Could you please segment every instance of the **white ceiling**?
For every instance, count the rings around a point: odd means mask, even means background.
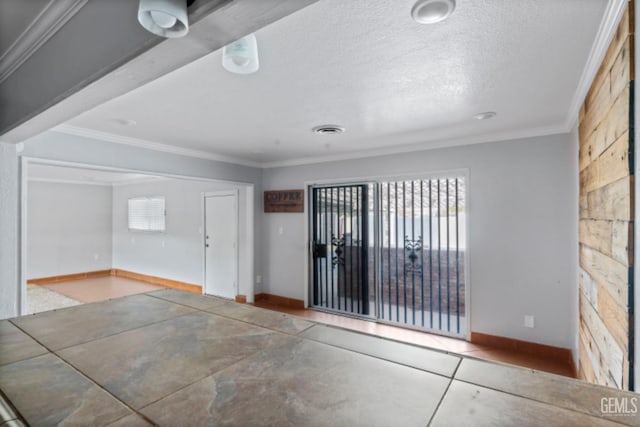
[[[162,180],[167,178],[142,174],[110,171],[103,170],[40,164],[29,164],[27,171],[28,180],[57,182],[66,183],[79,183],[101,185],[120,185]]]
[[[578,87],[607,6],[607,0],[458,0],[454,14],[445,22],[428,26],[416,24],[409,15],[414,0],[322,0],[257,32],[261,69],[253,75],[232,75],[222,68],[220,50],[71,120],[60,130],[93,132],[119,142],[132,143],[146,141],[270,165],[304,159],[369,153],[382,149],[401,149],[413,144],[440,146],[461,141],[476,142],[519,136],[564,132],[576,117],[567,117],[576,101]],[[346,132],[339,135],[315,135],[310,128],[327,123],[345,126]],[[499,115],[488,121],[474,120],[475,113],[495,110]],[[123,120],[134,120],[136,125],[123,125]]]

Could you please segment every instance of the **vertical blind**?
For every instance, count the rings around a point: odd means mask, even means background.
[[[128,199],[128,227],[130,230],[153,231],[165,231],[165,197],[139,197]]]

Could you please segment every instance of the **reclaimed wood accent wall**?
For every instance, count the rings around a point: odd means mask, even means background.
[[[633,166],[634,148],[630,114],[632,113],[634,62],[634,25],[633,2],[630,2],[582,107],[579,118],[580,213],[579,232],[579,314],[579,377],[590,382],[623,389],[630,388],[630,295],[629,288],[633,279],[633,244],[634,190]]]

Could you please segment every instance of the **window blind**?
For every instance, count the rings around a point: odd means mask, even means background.
[[[128,227],[130,230],[151,231],[165,231],[165,197],[139,197],[128,199]]]

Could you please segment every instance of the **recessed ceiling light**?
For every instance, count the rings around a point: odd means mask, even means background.
[[[454,0],[418,0],[413,7],[411,11],[411,15],[415,21],[421,24],[434,24],[445,20],[454,12],[456,4]]]
[[[495,112],[484,112],[475,115],[474,118],[478,120],[486,120],[495,117],[497,113]]]
[[[344,132],[345,128],[341,126],[329,124],[328,124],[317,126],[313,128],[312,127],[312,131],[317,134],[329,135],[330,134],[339,134]]]

